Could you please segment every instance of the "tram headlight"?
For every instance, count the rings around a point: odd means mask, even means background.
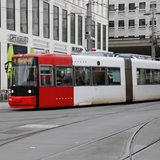
[[[30,94],[33,92],[29,89],[28,92]]]
[[[12,95],[14,92],[13,88],[11,91]]]

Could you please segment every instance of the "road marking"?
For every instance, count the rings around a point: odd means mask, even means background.
[[[21,128],[26,128],[39,129],[47,129],[59,127],[61,125],[56,125],[42,124],[29,124],[25,125],[19,127]]]

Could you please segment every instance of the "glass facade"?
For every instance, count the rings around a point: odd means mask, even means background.
[[[7,5],[6,3],[7,9],[7,29],[9,30],[13,30],[14,32],[15,28],[15,0],[6,0]]]
[[[33,1],[25,0],[21,0],[17,1],[13,0],[6,0],[6,27],[8,30],[17,31],[21,33],[31,34],[35,36],[51,39],[49,40],[56,40],[60,42],[65,42],[81,46],[86,43],[85,42],[86,37],[85,33],[87,24],[84,20],[85,16],[78,14],[74,12],[71,12],[65,8],[61,6],[58,6],[54,4],[51,5],[49,2],[37,0],[31,0]],[[90,39],[91,37],[92,48],[105,49],[106,49],[106,46],[104,46],[106,43],[106,34],[107,30],[106,26],[106,22],[103,23],[92,20],[91,28],[91,32]],[[77,51],[72,49],[73,53]],[[33,28],[28,28],[31,26]],[[83,37],[85,37],[84,41]],[[31,7],[31,9],[28,8]],[[105,36],[102,35],[104,34]]]
[[[92,47],[95,48],[95,33],[96,35],[95,28],[95,21],[92,20],[92,31],[91,35],[94,39],[92,41]]]
[[[50,17],[49,4],[45,2],[43,2],[43,34],[44,38],[49,38],[49,33],[50,35],[49,29],[50,31],[50,25],[49,27],[50,24],[49,23],[50,19],[49,21]]]
[[[15,2],[17,7],[17,1],[13,0],[6,0],[7,25],[7,29],[15,31],[19,29],[14,28],[16,27],[15,22],[20,22],[20,27],[19,25],[20,31],[21,33],[25,33],[27,34],[31,31],[31,35],[38,36],[50,39],[64,42],[68,42],[72,44],[76,44],[82,46],[83,44],[83,35],[85,32],[87,23],[83,21],[84,16],[69,11],[62,7],[54,5],[50,7],[50,3],[48,3],[44,1],[43,2],[39,0],[32,0],[31,3],[33,4],[29,4],[30,1],[26,0],[20,0],[19,3],[20,8],[19,9],[19,15],[20,19],[16,20],[15,15],[17,15],[17,10],[15,7]],[[106,37],[102,34],[106,35],[106,29],[105,25],[99,22],[94,22],[96,21],[92,20],[91,32],[92,46],[93,48],[98,47],[96,48],[105,50],[106,46],[101,46],[103,42],[103,45],[107,44],[106,43]],[[28,30],[30,24],[32,26],[32,30]],[[31,12],[29,10],[29,6],[31,6],[32,7]],[[30,16],[32,16],[31,20],[33,21],[31,23],[30,21]],[[52,34],[51,38],[50,36],[50,30]],[[51,15],[52,19],[49,19]],[[42,6],[41,10],[40,6]],[[67,24],[70,23],[69,25]],[[68,37],[69,34],[69,39]]]
[[[75,15],[76,14],[72,13],[70,15],[70,42],[73,44],[75,44]]]
[[[59,40],[59,8],[57,6],[53,6],[53,36],[54,40]]]
[[[83,30],[82,25],[83,27],[82,20],[82,16],[79,16],[78,14],[78,45],[82,45],[82,40]]]
[[[28,0],[21,0],[20,3],[20,31],[23,33],[28,33]]]
[[[32,31],[33,35],[38,36],[39,36],[39,0],[32,0]]]
[[[103,50],[106,50],[106,43],[107,39],[106,34],[107,28],[106,30],[106,25],[103,25]]]
[[[101,49],[101,24],[99,23],[97,23],[97,49]]]
[[[67,36],[68,38],[67,33],[67,28],[68,30],[67,25],[67,18],[68,20],[67,14],[67,10],[64,10],[63,8],[62,13],[62,40],[63,42],[67,42]]]

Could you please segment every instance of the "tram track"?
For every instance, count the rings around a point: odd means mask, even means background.
[[[119,159],[122,160],[133,160],[132,157],[133,156],[141,152],[142,152],[153,145],[159,142],[160,141],[160,137],[159,137],[155,139],[144,147],[140,149],[135,152],[132,153],[132,148],[134,144],[134,139],[137,134],[141,131],[141,129],[153,121],[158,120],[156,119],[160,119],[160,117],[157,117],[147,122],[141,123],[139,123],[131,127],[127,128],[125,128],[114,133],[109,135],[105,135],[101,137],[95,139],[91,141],[89,141],[85,143],[72,147],[69,148],[61,152],[59,152],[52,154],[49,155],[38,159],[36,160],[48,160],[62,155],[75,150],[80,149],[84,147],[88,147],[88,149],[90,145],[97,143],[101,141],[106,140],[111,138],[115,138],[114,137],[127,131],[129,131],[138,127],[139,128],[132,137],[129,145],[129,151],[128,156],[124,156],[126,157]]]
[[[11,123],[19,121],[21,122],[21,124],[19,124],[11,126],[10,127],[9,129],[1,130],[0,129],[0,134],[7,131],[8,130],[13,129],[20,126],[26,125],[26,121],[28,121],[27,125],[29,123],[31,123],[38,124],[42,122],[45,123],[50,120],[56,120],[64,118],[68,118],[73,116],[78,117],[79,113],[77,112],[78,113],[73,113],[69,112],[71,113],[66,113],[62,115],[60,113],[57,117],[57,114],[53,115],[53,114],[42,115],[40,115],[44,117],[30,118],[29,116],[29,118],[15,119],[14,118],[10,120],[6,119],[8,120],[0,120],[0,123],[3,123],[8,122],[6,123],[13,122]],[[121,113],[131,111],[135,110],[134,111],[141,109],[150,107],[150,104],[147,104],[146,106],[138,108],[137,107],[135,108],[130,108],[126,109],[126,107],[123,107],[122,110],[118,111],[114,111],[114,109],[121,108],[119,107],[113,108],[113,111],[112,111],[108,113],[104,113],[104,112],[105,111],[101,109],[110,109],[107,107],[101,106],[104,108],[101,108],[100,113],[97,113],[96,114],[94,117],[92,114],[90,118],[85,118],[87,119],[81,120],[83,121],[81,122],[90,120],[94,119],[101,118],[105,116],[108,116]],[[99,112],[99,108],[97,107],[96,107],[96,113],[97,111]],[[82,112],[79,114],[86,114],[86,111]],[[95,107],[89,107],[91,108],[95,108]],[[112,105],[110,108],[113,107]],[[22,123],[23,121],[25,123]],[[75,122],[71,123],[72,124]],[[102,111],[103,113],[101,113]],[[66,125],[68,125],[67,123]],[[61,126],[63,126],[62,124]]]
[[[98,119],[96,118],[101,118],[105,116],[121,113],[130,111],[135,110],[133,111],[140,109],[138,108],[128,108],[130,109],[125,109],[123,110],[110,113],[101,113],[97,114],[94,116],[90,117],[80,120],[74,121],[70,123],[63,124],[52,128],[53,127],[49,128],[41,129],[18,135],[0,139],[0,147],[4,147],[3,146],[29,137],[38,134],[55,129],[56,129],[84,122],[91,120]],[[124,132],[128,131],[137,127],[143,128],[144,126],[148,124],[152,121],[160,118],[160,117],[157,117],[147,122],[141,122],[136,124],[136,125],[126,128],[125,128],[114,133],[109,135],[105,135],[101,137],[97,138],[92,141],[89,141],[85,143],[69,148],[61,152],[56,153],[46,156],[48,157],[43,157],[37,160],[46,160],[51,157],[57,156],[82,147],[92,145],[90,144],[96,143],[100,141],[105,140],[109,138],[113,137]],[[160,137],[158,137],[158,138],[154,140],[149,144],[145,147],[140,150],[137,151],[133,153],[132,152],[130,149],[130,154],[121,160],[126,160],[130,158],[130,160],[132,160],[132,156],[141,152],[151,146],[160,141]],[[52,120],[56,117],[50,117],[46,118],[44,116],[41,120],[41,118],[28,119],[31,120],[35,120],[36,119],[40,120],[33,124],[39,124],[42,122],[47,124],[47,121]],[[74,116],[76,115],[72,113],[65,113],[65,115],[60,115],[55,119],[67,118],[74,115]],[[12,126],[12,128],[19,127],[26,125],[24,122],[23,124],[14,126]],[[151,106],[149,105],[146,106],[139,108],[142,109]],[[3,134],[6,130],[5,131],[1,131],[0,134]],[[27,119],[23,119],[24,121]],[[83,114],[82,111],[81,114]],[[138,135],[138,130],[137,133]],[[133,145],[133,140],[132,143]],[[130,148],[132,148],[131,146]]]
[[[128,160],[126,159],[130,160],[134,160],[133,159],[132,157],[140,153],[141,152],[142,152],[148,149],[157,143],[159,143],[160,141],[160,136],[156,138],[149,143],[148,143],[143,147],[142,147],[139,149],[135,151],[133,151],[133,148],[135,144],[134,145],[136,137],[138,136],[143,129],[153,122],[159,119],[160,120],[159,116],[158,118],[155,118],[143,124],[133,135],[130,142],[129,147],[129,155],[126,157],[120,160]]]

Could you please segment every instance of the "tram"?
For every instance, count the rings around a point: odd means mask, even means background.
[[[8,99],[8,101],[10,108],[35,109],[65,107],[90,105],[114,103],[154,100],[160,99],[160,62],[158,61],[149,60],[134,58],[127,58],[107,56],[72,55],[56,54],[20,54],[18,55],[14,55],[12,59],[12,76],[11,93]]]

